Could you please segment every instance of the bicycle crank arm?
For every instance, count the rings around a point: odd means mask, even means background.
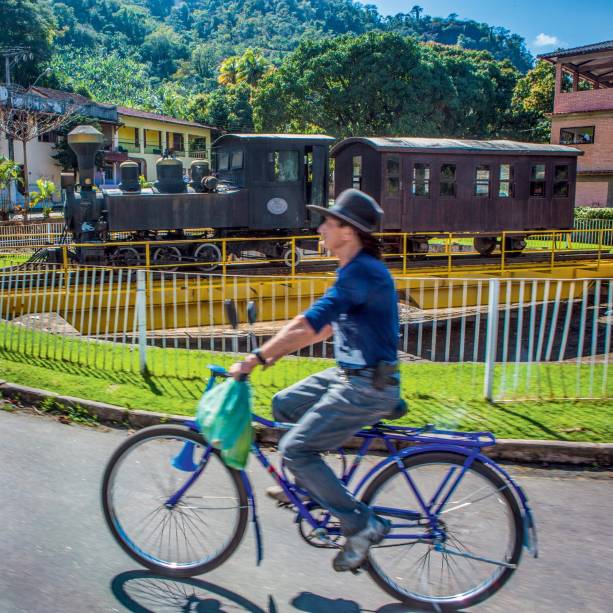
[[[518,564],[512,564],[483,557],[464,552],[447,547],[437,543],[434,547],[436,551],[447,554],[452,555],[463,557],[487,563],[512,569],[516,569]]]

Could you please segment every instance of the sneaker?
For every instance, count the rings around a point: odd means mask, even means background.
[[[368,555],[369,548],[374,545],[380,543],[391,530],[391,522],[386,519],[373,515],[364,529],[357,533],[348,537],[342,550],[338,553],[333,562],[334,571],[341,572],[350,570],[355,571],[363,564]]]

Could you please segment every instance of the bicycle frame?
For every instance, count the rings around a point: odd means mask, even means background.
[[[397,464],[419,504],[419,509],[406,509],[372,506],[375,512],[399,521],[392,521],[393,532],[385,538],[391,540],[417,540],[434,542],[437,538],[436,517],[441,512],[468,470],[475,461],[484,463],[499,473],[520,501],[524,523],[524,545],[534,557],[538,556],[535,524],[526,496],[521,488],[502,467],[482,453],[482,449],[496,444],[495,436],[488,432],[461,432],[437,429],[431,424],[418,428],[388,425],[379,423],[370,428],[359,431],[355,436],[363,440],[353,460],[348,467],[344,449],[338,450],[344,460],[340,480],[356,497],[375,476],[393,462]],[[464,465],[451,467],[431,498],[425,501],[402,460],[410,456],[433,452],[451,452],[465,457]],[[283,490],[297,511],[296,522],[304,519],[314,530],[326,527],[326,535],[334,537],[341,534],[339,528],[327,525],[331,515],[327,512],[322,520],[315,519],[310,510],[315,506],[320,507],[315,500],[302,501],[301,495],[309,495],[290,481],[282,466],[278,472],[255,441],[251,447],[255,457]],[[365,474],[354,489],[349,486],[362,460],[376,439],[383,441],[389,456],[379,462]],[[241,477],[247,492],[256,539],[257,565],[263,558],[262,538],[253,490],[247,473],[241,470]],[[168,503],[175,504],[203,470],[211,450],[209,445],[194,473],[180,489],[169,499]],[[268,420],[254,414],[253,421],[268,428],[289,429],[294,425]],[[227,372],[222,367],[211,366],[211,376],[207,382],[206,391],[213,386],[217,377],[228,377]],[[197,423],[191,420],[184,423],[191,429],[198,431]],[[413,445],[399,451],[398,443]],[[431,530],[411,531],[423,527],[431,526]]]

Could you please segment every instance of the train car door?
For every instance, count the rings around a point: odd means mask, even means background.
[[[382,155],[382,159],[381,178],[382,176],[381,204],[384,211],[383,228],[386,230],[399,230],[401,227],[401,223],[403,196],[403,185],[401,171],[401,155],[397,153],[389,153]]]
[[[304,170],[305,184],[305,202],[308,204],[313,204],[321,206],[326,206],[327,186],[327,157],[328,155],[327,146],[316,145],[305,147],[305,166]],[[307,209],[306,218],[309,226],[313,227],[320,224],[321,216]]]

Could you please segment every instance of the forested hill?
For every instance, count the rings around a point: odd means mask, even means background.
[[[50,0],[59,29],[63,33],[58,42],[82,48],[100,45],[108,49],[123,49],[151,63],[153,75],[165,78],[178,61],[190,57],[195,47],[204,46],[218,61],[230,55],[239,54],[247,48],[259,48],[271,60],[278,61],[304,38],[312,39],[350,33],[359,34],[372,30],[389,31],[405,35],[415,35],[418,39],[452,45],[457,44],[468,49],[488,50],[497,59],[508,59],[523,73],[530,68],[532,60],[522,37],[505,29],[478,22],[458,19],[456,14],[443,18],[426,16],[420,6],[414,6],[409,13],[386,17],[379,14],[376,7],[347,0]],[[166,52],[162,62],[151,56],[151,43],[164,44]]]

